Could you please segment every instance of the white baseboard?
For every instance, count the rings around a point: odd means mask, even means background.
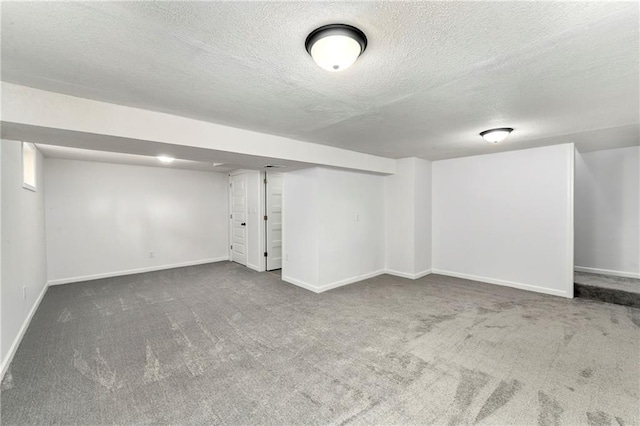
[[[322,292],[346,285],[378,276],[384,274],[386,270],[379,270],[373,272],[349,278],[324,285],[320,287],[318,292]]]
[[[479,276],[436,269],[432,269],[432,273],[475,281],[505,286],[525,290],[569,298],[573,298],[573,291],[570,292],[531,285],[522,283]],[[571,288],[573,288],[572,284]]]
[[[261,270],[258,266],[247,263],[246,266],[248,268],[258,272],[264,272],[264,270]]]
[[[319,291],[318,287],[312,285],[300,280],[290,277],[284,275],[280,278],[284,281],[297,286],[313,292],[315,293],[319,293],[322,291]]]
[[[421,272],[415,273],[414,274],[393,270],[389,269],[385,269],[385,273],[391,275],[401,277],[415,280],[423,277],[428,275],[432,273],[432,270],[430,269],[425,270]]]
[[[28,314],[19,331],[17,335],[11,345],[5,357],[2,361],[0,365],[0,382],[4,377],[5,373],[9,366],[30,323],[46,292],[48,288],[48,284],[45,284],[42,290]]]
[[[306,289],[316,293],[320,293],[339,287],[357,282],[385,274],[397,276],[410,279],[417,279],[433,273],[431,269],[426,270],[415,274],[411,274],[394,270],[384,269],[383,269],[362,275],[349,278],[320,286],[315,286],[305,282],[283,275],[282,280]]]
[[[575,266],[574,269],[575,271],[582,272],[598,274],[615,276],[620,277],[640,279],[640,273],[612,270],[595,268],[587,267]]]
[[[360,281],[378,276],[384,274],[386,270],[379,270],[373,272],[349,278],[331,283],[320,286],[316,286],[287,276],[282,275],[282,280],[306,289],[312,291],[316,293],[320,293],[339,287]]]
[[[59,285],[71,283],[87,281],[112,277],[129,275],[162,270],[211,263],[229,260],[228,256],[223,257],[204,259],[173,264],[163,265],[120,271],[104,273],[82,276],[67,278],[52,280],[48,282],[48,285]]]

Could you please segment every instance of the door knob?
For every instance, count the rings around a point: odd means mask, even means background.
[[[246,224],[247,223],[243,222],[242,221],[241,226],[246,226]]]

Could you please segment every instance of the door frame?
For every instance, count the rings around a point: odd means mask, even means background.
[[[248,266],[249,260],[249,253],[248,255],[249,247],[249,229],[250,223],[248,219],[248,177],[245,170],[236,170],[228,173],[228,180],[229,184],[228,193],[228,223],[229,227],[228,238],[228,253],[229,261],[234,261],[232,248],[233,242],[233,220],[232,216],[233,212],[233,193],[232,180],[234,176],[245,175],[245,220],[246,224],[245,229],[245,264],[242,266]]]
[[[284,188],[284,174],[281,172],[269,172],[265,170],[261,175],[261,179],[263,179],[262,192],[263,217],[268,217],[269,213],[268,206],[268,197],[269,193],[268,189],[269,175],[279,175],[282,182],[282,191]],[[269,252],[269,233],[268,220],[263,220],[262,229],[262,245],[265,252]],[[281,203],[281,217],[282,215],[281,224],[281,234],[282,242],[281,251],[282,249],[281,266],[279,269],[282,269],[282,265],[284,262],[284,198],[284,191],[283,191]],[[268,257],[264,257],[264,270],[268,272]]]
[[[266,207],[264,202],[265,192],[265,188],[263,183],[264,175],[264,170],[237,169],[228,173],[229,177],[229,191],[228,204],[229,244],[227,245],[229,254],[229,260],[233,260],[231,251],[233,229],[231,216],[232,212],[232,195],[231,180],[233,176],[244,174],[246,175],[246,201],[245,206],[246,228],[245,239],[247,258],[246,267],[259,272],[266,272],[266,259],[263,255],[266,242],[265,232],[266,234],[265,222],[263,218],[266,213]],[[256,235],[251,234],[257,226]],[[256,256],[258,257],[257,263],[253,263]],[[257,188],[253,188],[257,184]]]

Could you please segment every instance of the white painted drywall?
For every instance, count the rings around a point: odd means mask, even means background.
[[[318,286],[322,289],[332,288],[345,283],[360,280],[384,270],[384,239],[385,235],[384,228],[384,177],[369,174],[320,168],[318,172],[318,198],[317,213],[319,232],[319,267]]]
[[[85,99],[2,82],[2,120],[16,126],[37,126],[52,133],[63,131],[81,132],[130,139],[118,140],[118,151],[127,152],[127,145],[149,142],[202,148],[230,153],[280,159],[384,173],[394,173],[396,160],[323,145],[304,142],[282,137],[190,119],[173,115]],[[94,149],[110,151],[114,143],[112,138],[103,138],[105,145]]]
[[[1,311],[1,341],[2,373],[3,375],[22,335],[46,288],[47,279],[46,262],[44,196],[45,190],[42,170],[43,158],[39,151],[37,157],[37,192],[22,188],[21,142],[3,140],[1,149],[2,201],[1,211],[2,229]],[[23,296],[23,286],[26,287],[26,300]]]
[[[411,158],[397,160],[397,170],[396,174],[385,177],[385,228],[386,238],[385,263],[388,270],[409,275],[415,273],[414,260],[415,222],[415,192],[415,165]]]
[[[319,169],[315,168],[283,173],[283,253],[282,276],[283,280],[312,290],[318,287],[319,273],[319,231],[318,220],[319,216],[318,207]]]
[[[433,272],[446,274],[568,297],[573,297],[573,199],[574,147],[572,143],[553,146],[433,162]]]
[[[225,259],[228,257],[228,176],[220,173],[47,158],[45,164],[48,269],[48,280],[53,284]]]
[[[283,242],[284,253],[283,274],[284,280],[317,292],[323,291],[380,274],[384,271],[384,177],[368,174],[320,168],[284,173]]]
[[[596,272],[607,273],[640,278],[640,146],[584,153],[576,155],[575,199],[575,269]]]
[[[415,158],[397,159],[397,173],[384,178],[385,192],[386,272],[409,278],[416,278],[428,274],[431,268],[431,161]]]
[[[414,267],[416,277],[430,272],[432,264],[432,169],[430,161],[415,158],[414,161],[415,165],[414,170],[416,184],[414,189],[415,197],[415,231],[416,235],[414,243],[415,260]]]

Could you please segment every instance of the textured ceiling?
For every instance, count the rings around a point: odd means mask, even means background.
[[[2,2],[2,79],[13,83],[78,96],[169,113],[394,158],[411,156],[438,159],[572,141],[585,150],[638,144],[639,98],[639,10],[636,2],[402,2],[313,2]],[[304,50],[305,37],[315,27],[339,21],[360,27],[370,40],[367,50],[352,68],[340,73],[329,73],[316,66]],[[483,129],[507,126],[516,128],[512,136],[499,146],[486,145],[477,134]]]

